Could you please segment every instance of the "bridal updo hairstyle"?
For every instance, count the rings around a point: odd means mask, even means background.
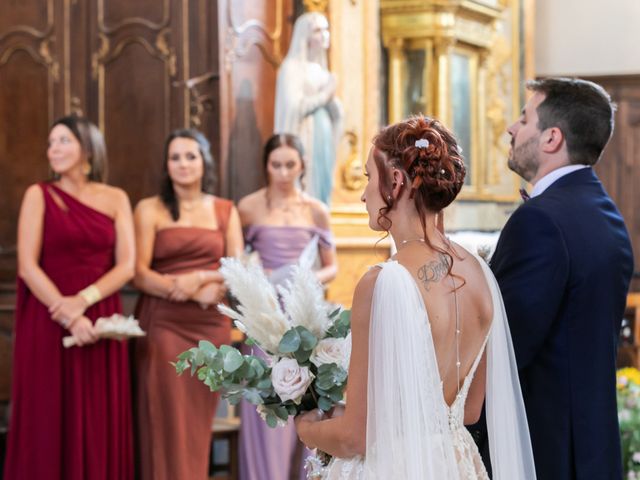
[[[379,226],[388,232],[392,221],[385,215],[394,207],[394,200],[391,194],[393,187],[392,169],[398,169],[403,172],[405,179],[400,188],[399,197],[406,194],[413,199],[421,220],[426,239],[425,215],[427,211],[437,213],[452,203],[459,193],[463,185],[466,172],[460,149],[453,134],[437,120],[420,116],[414,116],[402,122],[385,127],[373,140],[373,158],[379,173],[379,190],[386,207],[381,207],[377,221]]]

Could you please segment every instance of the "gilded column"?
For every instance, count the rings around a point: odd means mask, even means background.
[[[389,80],[389,123],[394,123],[400,121],[404,117],[403,104],[404,106],[403,96],[405,81],[405,67],[404,40],[399,38],[390,39],[388,46]]]

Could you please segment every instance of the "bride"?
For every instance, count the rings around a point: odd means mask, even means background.
[[[444,237],[441,211],[453,201],[464,184],[465,169],[456,140],[444,126],[434,119],[415,117],[383,129],[374,140],[366,166],[368,184],[361,199],[366,203],[371,229],[391,233],[399,252],[390,260],[371,269],[362,277],[355,290],[352,308],[352,349],[346,407],[325,418],[318,409],[296,418],[297,432],[305,444],[334,456],[323,477],[329,479],[434,479],[488,479],[487,471],[465,425],[477,422],[485,399],[493,477],[497,480],[535,480],[535,473],[529,434],[506,316],[496,282],[485,262]]]

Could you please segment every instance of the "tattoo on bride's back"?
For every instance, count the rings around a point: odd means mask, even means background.
[[[429,291],[431,284],[438,282],[448,274],[449,266],[449,258],[440,252],[438,255],[438,259],[429,262],[420,267],[417,272],[417,276],[425,290]]]

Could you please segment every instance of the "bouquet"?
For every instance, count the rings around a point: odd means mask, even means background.
[[[623,466],[625,473],[625,478],[628,480],[640,479],[640,372],[635,368],[624,368],[617,371],[617,395],[618,415],[620,426],[623,461]]]
[[[217,348],[208,341],[200,341],[199,345],[179,355],[175,367],[179,375],[188,369],[213,391],[217,391],[233,405],[244,399],[256,406],[257,411],[270,427],[284,425],[290,416],[318,408],[326,412],[343,400],[351,349],[350,312],[331,308],[325,301],[322,287],[308,265],[292,266],[289,280],[275,287],[269,280],[259,265],[245,265],[238,259],[224,258],[220,270],[231,293],[238,302],[236,310],[220,304],[218,310],[232,319],[237,327],[248,337],[246,343],[263,351],[267,360],[255,355],[244,355],[236,348],[226,345]]]
[[[132,316],[125,316],[116,313],[108,317],[101,317],[96,320],[94,327],[96,333],[100,339],[114,339],[119,340],[136,337],[140,337],[146,335],[144,331],[140,328],[138,321]],[[64,348],[69,348],[77,344],[75,336],[65,336],[62,340]]]

